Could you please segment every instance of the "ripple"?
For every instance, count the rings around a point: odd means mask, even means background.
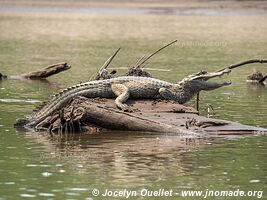
[[[25,103],[39,103],[42,101],[30,99],[0,99],[0,102],[11,103],[22,103],[20,102]]]
[[[30,167],[50,167],[50,165],[40,164],[42,165],[36,164],[28,164],[25,166]]]
[[[248,182],[253,183],[259,183],[261,181],[259,180],[251,180]]]
[[[52,197],[56,195],[52,193],[39,193],[39,196]]]
[[[79,196],[81,194],[75,193],[66,193],[66,195],[73,196]]]
[[[14,185],[16,183],[14,182],[5,182],[5,185]]]
[[[43,171],[42,176],[47,177],[51,176],[53,174],[49,172],[44,172]]]
[[[89,189],[85,188],[67,188],[67,190],[74,191],[87,191]]]
[[[20,194],[20,197],[28,198],[32,198],[36,197],[36,195],[28,194]]]
[[[61,189],[52,189],[52,192],[61,192],[63,190]]]
[[[37,192],[37,190],[35,189],[28,189],[25,191],[30,192]]]

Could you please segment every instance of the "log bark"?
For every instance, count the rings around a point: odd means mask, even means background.
[[[180,129],[179,127],[158,121],[156,121],[152,118],[150,119],[142,117],[143,113],[151,113],[152,116],[157,117],[159,112],[188,113],[198,113],[193,108],[184,106],[176,103],[161,101],[142,100],[138,101],[129,100],[128,104],[135,111],[131,113],[121,111],[116,107],[113,99],[90,99],[83,97],[77,97],[63,109],[44,120],[38,127],[41,130],[47,129],[54,133],[69,132],[75,132],[83,129],[88,130],[97,130],[96,132],[104,130],[102,129],[113,130],[136,131],[151,132],[172,133],[187,134],[191,131],[184,129]]]
[[[101,106],[95,106],[94,104],[90,103],[87,102],[85,112],[82,118],[83,123],[84,122],[88,122],[107,129],[116,130],[136,131],[151,132],[176,133],[188,133],[188,131],[178,129],[177,127],[170,125],[151,120],[146,119],[134,115],[110,108],[105,107]]]

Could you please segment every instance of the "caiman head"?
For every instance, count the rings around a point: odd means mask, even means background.
[[[180,103],[184,103],[188,101],[198,93],[203,90],[207,91],[209,90],[213,90],[219,88],[223,86],[229,85],[231,84],[230,80],[229,82],[220,82],[222,83],[216,82],[209,82],[208,80],[215,77],[219,77],[225,74],[227,74],[231,72],[232,71],[228,68],[218,72],[212,72],[210,73],[205,71],[201,71],[197,73],[190,75],[186,77],[181,81],[176,84],[175,83],[174,89],[177,93],[181,93],[181,99],[182,99]]]

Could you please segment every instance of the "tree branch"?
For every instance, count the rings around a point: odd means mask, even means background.
[[[233,69],[244,65],[256,63],[267,63],[267,60],[265,59],[252,59],[250,60],[245,61],[235,64],[233,64],[227,67],[225,67],[216,71],[217,72],[219,72],[225,70],[226,68]]]
[[[102,67],[98,70],[97,75],[96,75],[94,80],[97,80],[99,77],[100,72],[104,69],[108,69],[107,68],[115,57],[120,50],[122,48],[118,48],[113,54],[113,55],[106,60]],[[92,80],[93,76],[91,76],[90,80]]]
[[[144,57],[145,56],[141,57],[133,68],[137,69],[138,68],[139,68],[148,60],[156,54],[167,47],[175,43],[176,42],[178,41],[176,40],[173,41],[165,45],[148,56],[149,57],[144,58]]]

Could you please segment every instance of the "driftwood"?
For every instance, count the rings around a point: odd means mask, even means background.
[[[247,77],[247,81],[248,83],[257,84],[265,85],[266,84],[265,80],[267,79],[267,75],[265,76],[259,71],[255,71]]]
[[[21,75],[21,77],[28,79],[43,79],[66,70],[70,69],[72,67],[66,63],[57,63],[59,64],[54,64],[43,69],[42,69],[35,71],[24,74]]]
[[[7,79],[7,75],[5,75],[1,73],[0,74],[0,80]]]
[[[152,119],[146,119],[142,118],[142,112],[154,113],[155,117],[157,112],[189,113],[198,113],[193,108],[184,106],[177,103],[164,101],[150,101],[152,100],[129,101],[129,105],[134,109],[134,113],[129,113],[118,110],[115,105],[113,99],[90,99],[83,97],[76,97],[73,101],[62,110],[47,118],[42,123],[38,125],[38,129],[43,130],[49,130],[54,133],[71,132],[75,132],[88,129],[96,131],[105,129],[110,130],[140,131],[151,132],[171,132],[188,133],[188,130],[182,130],[172,125],[155,121]]]
[[[59,64],[54,64],[47,67],[46,68],[34,71],[20,75],[13,76],[9,76],[3,75],[0,73],[0,80],[3,79],[33,79],[31,80],[38,79],[44,79],[48,77],[59,73],[63,71],[67,70],[71,68],[71,66],[66,63],[57,63]]]

